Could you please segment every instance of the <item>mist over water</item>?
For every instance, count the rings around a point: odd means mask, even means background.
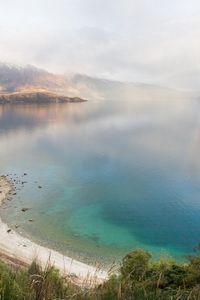
[[[1,211],[1,215],[11,226],[20,225],[18,230],[24,234],[45,245],[90,262],[98,257],[102,262],[120,258],[129,251],[136,248],[144,248],[153,252],[155,256],[170,255],[180,259],[191,252],[200,241],[200,161],[199,157],[200,135],[200,103],[195,100],[182,100],[156,101],[148,100],[90,102],[73,104],[33,105],[0,106],[0,151],[1,173],[22,175],[27,172],[26,183],[11,202],[7,203]],[[25,213],[21,212],[22,207],[31,208]],[[30,218],[35,221],[29,223]]]

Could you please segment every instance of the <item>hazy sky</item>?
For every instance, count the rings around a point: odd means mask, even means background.
[[[84,73],[98,77],[103,77],[121,80],[149,82],[181,88],[200,89],[200,0],[194,0],[58,0],[0,0],[0,60],[20,64],[32,64],[56,72],[73,72]]]

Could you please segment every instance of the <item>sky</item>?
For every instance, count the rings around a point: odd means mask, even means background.
[[[124,81],[143,82],[190,90],[200,90],[200,0],[194,0],[57,0],[0,0],[0,61],[23,65],[30,64],[58,73],[83,73],[92,76]]]

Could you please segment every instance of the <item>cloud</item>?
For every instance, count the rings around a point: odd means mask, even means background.
[[[26,0],[6,1],[0,0],[0,60],[23,64],[33,64],[57,72],[73,72],[86,73],[93,76],[106,77],[119,80],[138,81],[156,83],[180,88],[199,89],[200,83],[200,44],[199,40],[200,32],[200,2],[196,0],[170,0],[166,2],[158,0],[112,0],[108,1],[102,0],[42,0]]]

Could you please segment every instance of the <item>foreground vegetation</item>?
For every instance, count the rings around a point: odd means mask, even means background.
[[[41,270],[37,263],[33,262],[29,269],[19,268],[0,263],[0,300],[59,300],[63,299],[86,300],[141,300],[146,299],[150,300],[159,299],[168,300],[200,299],[200,255],[188,257],[188,264],[179,264],[173,261],[165,261],[151,262],[151,254],[142,250],[136,250],[124,257],[118,275],[112,275],[108,281],[103,284],[92,289],[83,288],[73,285],[70,281],[60,277],[58,271],[52,267],[48,265],[45,270]]]

